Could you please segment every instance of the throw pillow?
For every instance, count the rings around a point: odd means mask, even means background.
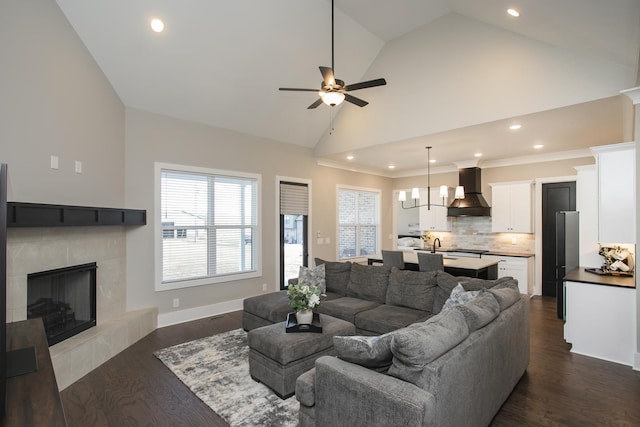
[[[333,342],[334,346],[340,359],[372,369],[377,370],[386,370],[391,365],[392,359],[391,345],[393,332],[377,336],[333,336]]]
[[[323,294],[326,293],[325,268],[325,264],[321,264],[313,268],[302,266],[300,266],[298,278],[299,281],[303,281],[310,285],[318,287]]]
[[[460,283],[452,290],[451,294],[445,303],[444,302],[443,310],[467,303],[477,296],[479,295],[480,291],[465,291],[464,287]]]

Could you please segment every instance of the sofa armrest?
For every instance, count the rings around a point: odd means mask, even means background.
[[[429,426],[435,418],[432,413],[435,399],[431,394],[410,383],[331,356],[323,356],[316,361],[315,396],[315,407],[316,425],[384,427],[391,426]]]

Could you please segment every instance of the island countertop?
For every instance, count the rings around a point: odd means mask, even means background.
[[[464,257],[448,256],[443,254],[443,262],[445,267],[460,269],[475,270],[480,270],[489,267],[498,263],[500,261],[493,259]],[[413,263],[418,264],[418,258],[417,253],[421,252],[428,253],[428,251],[421,251],[407,251],[403,252],[403,258],[406,263]]]

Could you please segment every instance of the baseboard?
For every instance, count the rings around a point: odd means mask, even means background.
[[[243,309],[243,299],[238,299],[214,304],[166,313],[158,314],[158,328],[169,326],[195,320],[239,310]]]

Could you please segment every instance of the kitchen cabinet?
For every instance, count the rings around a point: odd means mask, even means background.
[[[502,256],[498,255],[483,255],[482,258],[497,260],[498,262],[498,278],[510,276],[517,279],[520,293],[525,294],[529,294],[529,286],[533,284],[533,257]]]
[[[533,233],[532,208],[533,202],[532,181],[519,181],[521,182],[501,183],[489,184],[492,188],[492,232],[498,232],[525,233]]]
[[[633,142],[594,147],[591,151],[595,154],[598,173],[598,238],[600,242],[609,243],[635,243],[636,192],[635,187],[635,144]]]
[[[622,287],[588,283],[568,280],[564,282],[565,302],[565,314],[564,337],[566,342],[572,344],[571,352],[627,365],[633,367],[635,350],[636,332],[636,310],[635,297],[636,289],[632,287]]]
[[[439,194],[439,187],[431,188],[431,209],[428,209],[426,205],[419,208],[419,215],[420,229],[424,231],[452,231],[451,222],[447,215],[447,206],[448,198],[442,199]],[[427,204],[427,190],[420,190],[420,204]]]

